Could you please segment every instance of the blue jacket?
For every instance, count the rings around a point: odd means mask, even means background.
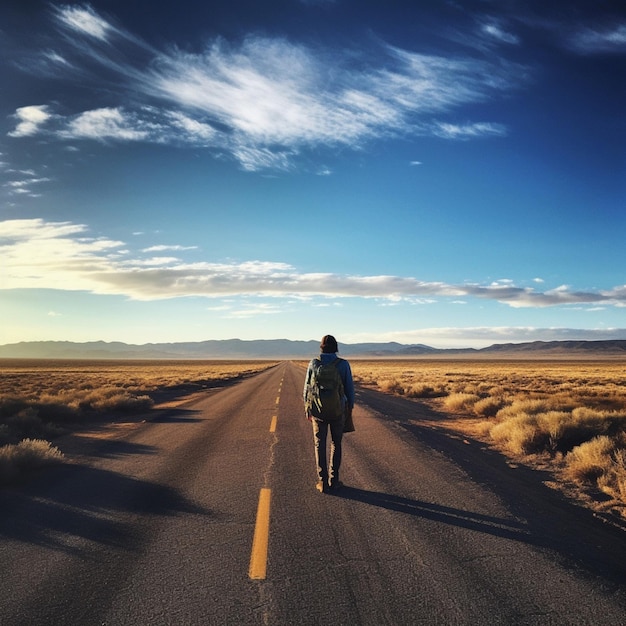
[[[355,393],[353,380],[350,365],[348,361],[340,358],[337,367],[342,380],[347,406],[353,409],[355,401]],[[308,387],[312,376],[314,359],[309,364],[306,375],[303,393],[303,398],[306,404]],[[333,362],[337,357],[336,353],[321,353],[319,359],[325,364]]]

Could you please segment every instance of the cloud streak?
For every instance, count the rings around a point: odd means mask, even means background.
[[[541,341],[547,342],[554,341],[587,341],[620,340],[626,339],[626,328],[579,329],[575,328],[554,327],[546,328],[527,326],[508,326],[474,327],[442,327],[400,330],[373,334],[363,333],[347,336],[343,339],[349,343],[376,341],[381,342],[392,341],[409,344],[424,344],[444,348],[464,348],[468,347],[481,348],[494,344],[519,343]]]
[[[57,8],[56,13],[58,19],[70,29],[80,34],[87,35],[99,40],[106,41],[110,32],[113,30],[110,24],[105,20],[98,16],[92,8],[88,6],[84,7],[74,6],[64,6]]]
[[[616,24],[613,24],[609,27],[586,27],[578,31],[570,37],[569,42],[570,46],[576,51],[583,54],[626,54],[626,22]]]
[[[18,123],[11,137],[27,137],[42,133],[68,140],[142,141],[206,146],[231,155],[245,170],[290,169],[301,151],[322,146],[359,148],[372,139],[394,135],[433,135],[450,140],[505,135],[505,128],[487,121],[456,126],[437,119],[464,104],[483,102],[517,88],[522,72],[501,60],[488,61],[468,57],[453,59],[418,53],[381,44],[377,64],[355,59],[354,51],[321,50],[279,38],[249,36],[236,45],[217,38],[199,54],[172,48],[166,51],[155,50],[128,32],[110,23],[88,6],[62,7],[56,10],[57,23],[69,37],[58,42],[63,52],[43,50],[41,69],[55,61],[51,77],[95,77],[104,71],[111,86],[108,93],[119,93],[118,105],[99,106],[67,116],[52,112],[52,104],[25,106],[16,112]],[[115,39],[123,40],[124,45],[113,45]]]
[[[56,289],[70,291],[81,290],[97,294],[120,295],[139,300],[157,300],[195,296],[214,298],[233,296],[293,297],[306,298],[319,297],[422,301],[427,298],[470,298],[497,301],[513,307],[544,307],[570,305],[602,305],[626,306],[626,285],[603,291],[576,291],[564,286],[544,291],[516,286],[507,280],[489,284],[449,284],[442,282],[422,281],[413,277],[382,275],[365,276],[328,273],[303,273],[287,263],[256,260],[234,263],[220,263],[205,261],[189,263],[173,256],[164,257],[142,256],[157,251],[185,251],[189,246],[152,246],[132,255],[125,243],[103,237],[89,237],[87,226],[65,222],[47,222],[41,219],[24,219],[0,221],[0,254],[3,259],[2,289]]]

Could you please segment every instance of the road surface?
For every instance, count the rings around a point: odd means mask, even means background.
[[[0,625],[268,625],[571,624],[626,624],[626,537],[543,485],[537,472],[509,467],[501,457],[472,441],[452,436],[434,427],[437,416],[418,403],[361,389],[357,394],[356,432],[345,435],[343,478],[347,486],[335,496],[316,492],[312,435],[300,401],[305,369],[288,361],[233,386],[209,391],[178,407],[159,413],[154,419],[66,438],[63,449],[75,453],[75,462],[49,471],[22,486],[0,490]]]

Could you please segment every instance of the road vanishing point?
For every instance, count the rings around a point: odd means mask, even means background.
[[[312,428],[303,415],[302,392],[305,370],[301,364],[284,362],[236,384],[199,393],[176,407],[154,411],[149,420],[98,426],[66,436],[59,444],[71,462],[43,472],[22,485],[0,489],[0,622],[1,626],[254,625],[612,625],[626,624],[626,532],[601,520],[546,485],[540,472],[513,466],[485,445],[438,428],[436,413],[419,402],[358,388],[354,432],[344,436],[343,489],[330,495],[316,492]]]

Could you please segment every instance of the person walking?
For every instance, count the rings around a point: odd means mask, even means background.
[[[339,473],[342,457],[342,439],[347,415],[351,417],[355,399],[354,386],[351,369],[349,362],[337,356],[338,346],[336,339],[331,335],[325,335],[320,342],[321,355],[311,360],[307,370],[303,393],[306,416],[312,423],[314,439],[315,458],[317,470],[317,490],[323,493],[341,487]],[[330,456],[330,464],[327,460],[327,438],[329,430],[331,435]]]

